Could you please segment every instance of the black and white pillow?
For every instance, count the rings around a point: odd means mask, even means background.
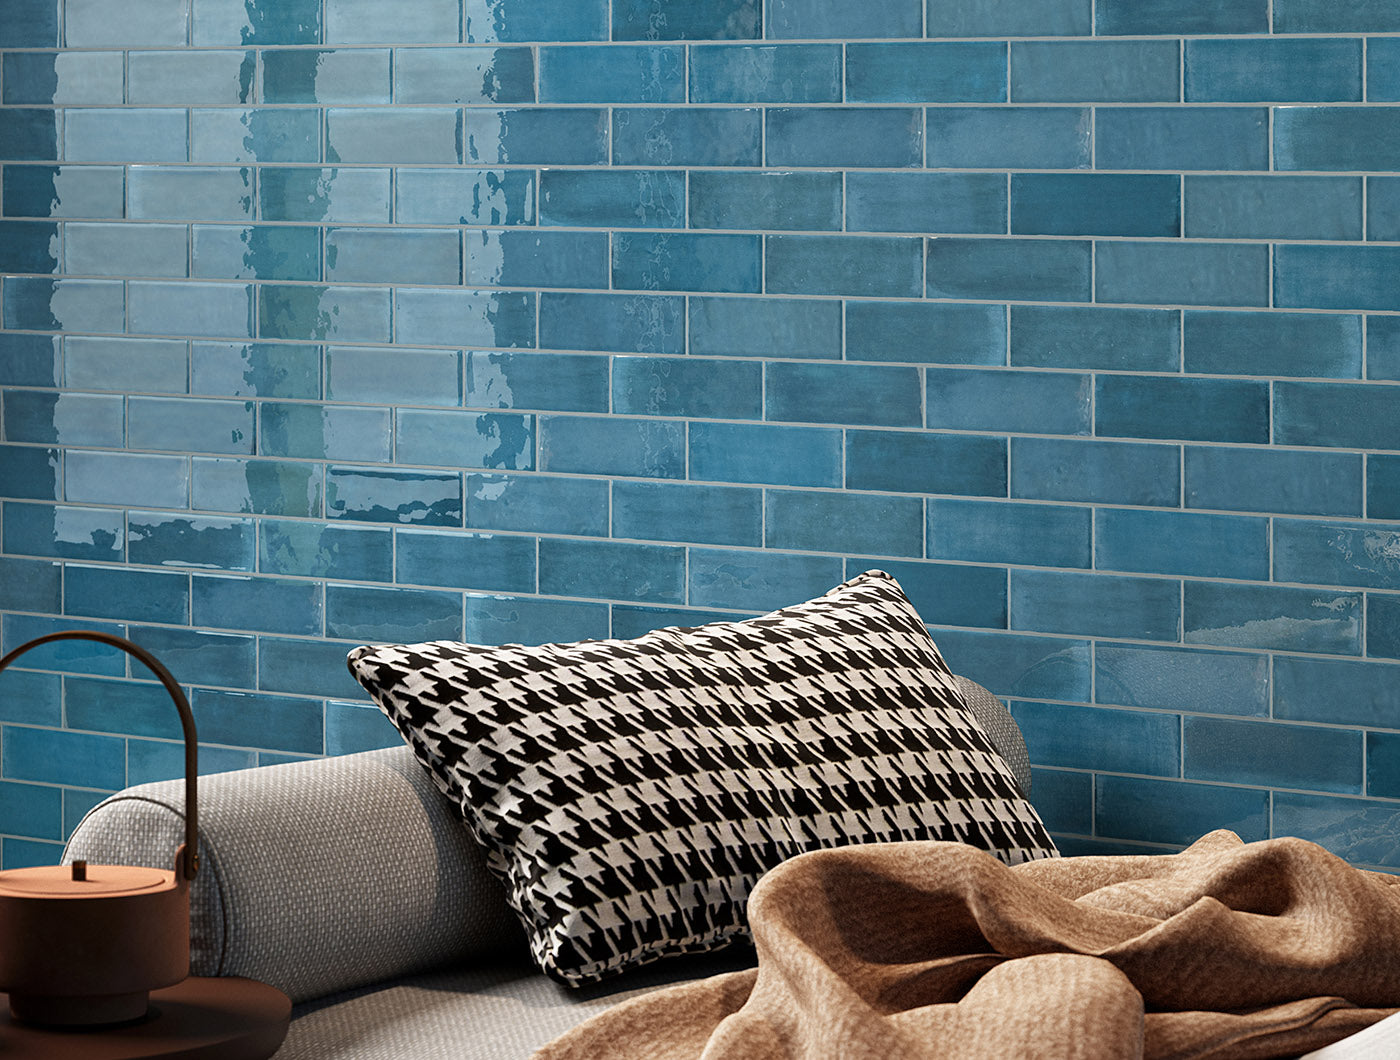
[[[355,648],[347,659],[352,672],[398,727],[443,792],[457,802],[526,928],[534,958],[543,971],[562,982],[581,984],[665,955],[714,949],[746,935],[745,900],[762,872],[803,851],[848,844],[917,839],[963,840],[1012,863],[1056,854],[1053,841],[967,706],[927,630],[892,576],[871,570],[814,600],[750,620],[657,630],[634,639],[491,647],[449,642]]]

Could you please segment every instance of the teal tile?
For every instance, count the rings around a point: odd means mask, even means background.
[[[252,402],[198,398],[133,397],[128,399],[128,440],[131,447],[140,449],[233,454],[251,454],[256,446],[255,411]]]
[[[1199,713],[1264,717],[1269,714],[1270,692],[1270,659],[1264,654],[1202,651],[1197,649],[1100,644],[1095,649],[1095,702],[1160,710],[1182,710]]]
[[[322,467],[317,464],[277,460],[194,457],[192,461],[192,504],[200,511],[243,513],[295,517],[319,517],[322,513]]]
[[[0,385],[49,387],[59,385],[62,378],[62,368],[59,336],[0,333]]]
[[[401,104],[460,103],[466,104],[535,102],[535,66],[532,50],[527,48],[453,48],[401,48],[394,51],[393,88],[395,102]]]
[[[765,419],[775,421],[873,426],[908,427],[921,426],[921,385],[918,368],[895,366],[772,362],[765,367]]]
[[[1260,38],[1195,40],[1183,43],[1184,100],[1195,102],[1314,101],[1358,101],[1362,100],[1363,41],[1353,38]]]
[[[347,754],[376,749],[401,746],[404,738],[383,713],[374,706],[353,703],[327,702],[325,706],[325,750],[328,755]]]
[[[15,161],[38,161],[55,160],[59,158],[59,129],[58,112],[50,108],[31,108],[13,107],[0,112],[0,136],[7,145],[7,155]]]
[[[125,440],[124,402],[121,396],[48,391],[6,390],[0,396],[0,418],[4,423],[3,437],[5,441],[14,442],[121,448]]]
[[[1104,241],[1097,242],[1095,253],[1095,301],[1164,305],[1264,307],[1270,303],[1269,246],[1261,244],[1211,243],[1174,243],[1162,241]]]
[[[463,0],[464,41],[484,43],[579,40],[607,41],[609,34],[610,0]]]
[[[1343,383],[1282,381],[1274,385],[1274,444],[1361,449],[1397,449],[1396,423],[1400,423],[1400,392],[1392,388]]]
[[[1265,33],[1269,31],[1269,0],[1225,0],[1204,9],[1188,0],[1100,0],[1095,9],[1095,32],[1101,35],[1196,34],[1226,34]]]
[[[688,426],[689,477],[696,480],[800,486],[837,487],[842,483],[842,431],[837,428],[799,427],[736,423],[696,422]]]
[[[924,275],[927,298],[991,300],[1004,299],[1063,302],[1091,302],[1092,244],[1086,240],[966,239],[944,237],[927,240]]]
[[[1099,573],[1072,573],[1013,569],[1010,574],[1010,626],[1014,629],[1046,633],[1113,638],[1118,637],[1172,642],[1178,639],[1181,627],[1180,583],[1174,579],[1113,576]]]
[[[1090,434],[1092,410],[1091,378],[1088,374],[1015,370],[937,367],[925,370],[926,427],[941,429],[1075,435]]]
[[[325,230],[326,279],[334,282],[349,283],[457,285],[462,282],[462,250],[460,233],[455,230],[332,227]]]
[[[1012,107],[931,107],[927,113],[927,158],[924,165],[933,168],[1018,169],[1090,169],[1093,159],[1093,112],[1090,108],[1060,107]]]
[[[178,740],[183,738],[180,719],[168,693],[161,684],[151,680],[131,681],[69,676],[64,680],[65,708],[68,726],[73,729]],[[140,676],[151,676],[143,672]]]
[[[462,113],[458,108],[367,108],[331,108],[326,111],[325,150],[327,163],[461,163],[463,142]]]
[[[1230,107],[1125,107],[1099,109],[1095,124],[1095,167],[1102,169],[1143,170],[1269,170],[1269,114],[1266,108]]]
[[[612,15],[612,36],[614,40],[711,40],[756,38],[762,35],[762,0],[719,0],[706,4],[695,4],[685,0],[614,0]]]
[[[185,225],[70,222],[64,226],[64,267],[68,274],[184,278],[189,272],[189,232]],[[36,269],[18,269],[15,271],[40,271]]]
[[[128,330],[134,333],[229,338],[253,337],[253,287],[244,284],[146,281],[131,281],[128,285]]]
[[[836,295],[887,297],[918,297],[922,276],[922,241],[916,238],[839,235],[778,234],[766,236],[763,269],[764,290],[768,293]]]
[[[1295,652],[1318,652],[1337,655],[1360,655],[1362,606],[1361,594],[1337,590],[1187,581],[1184,590],[1184,641],[1189,644],[1205,644],[1227,647],[1261,648]]]
[[[259,572],[264,574],[377,582],[392,582],[394,545],[391,530],[387,528],[334,525],[293,520],[264,519],[259,521]]]
[[[45,556],[92,561],[121,562],[125,557],[124,513],[120,509],[28,503],[5,501],[0,521],[3,531],[3,552],[9,555]]]
[[[876,6],[854,6],[839,0],[778,0],[768,5],[766,33],[769,38],[874,38],[919,36],[924,5],[918,0],[895,0]]]
[[[279,108],[221,109],[194,108],[190,113],[190,161],[203,163],[313,163],[321,161],[321,114],[315,108]]]
[[[191,263],[193,275],[200,278],[231,279],[263,279],[317,281],[321,279],[321,238],[318,229],[306,226],[252,225],[192,225]]]
[[[995,174],[973,173],[873,172],[858,171],[845,174],[846,227],[852,231],[936,233],[973,233],[1004,234],[1007,230],[1007,194],[1005,177]]]
[[[346,668],[345,659],[350,649],[358,645],[354,642],[264,636],[259,639],[259,650],[257,688],[264,691],[346,699],[360,698],[365,694]]]
[[[539,592],[549,595],[654,603],[683,603],[685,594],[685,549],[673,546],[619,542],[542,538],[539,542]]]
[[[1400,589],[1400,532],[1396,528],[1370,523],[1352,524],[1313,520],[1275,519],[1274,524],[1274,581],[1391,590]]]
[[[535,346],[535,311],[537,296],[532,292],[431,288],[399,288],[394,293],[394,315],[399,324],[396,340],[405,344],[520,348]]]
[[[380,43],[456,43],[460,38],[461,27],[459,0],[418,0],[411,5],[389,7],[371,0],[325,0],[325,39],[327,43],[371,44]]]
[[[331,585],[326,587],[326,635],[366,641],[385,641],[414,643],[431,640],[461,640],[463,636],[463,599],[461,593],[438,590],[342,585]]]
[[[1016,366],[1031,367],[1174,372],[1179,368],[1181,355],[1181,317],[1176,310],[1014,305],[1010,310],[1010,363]]]
[[[765,547],[775,549],[865,554],[885,556],[920,556],[923,551],[923,510],[920,498],[871,494],[771,489],[765,492],[763,530]]]
[[[1010,440],[1010,496],[1023,499],[1164,507],[1177,507],[1180,501],[1181,458],[1178,446],[1075,439],[1016,437]]]
[[[696,171],[689,175],[689,226],[702,229],[841,230],[842,182],[840,173],[766,171],[760,172]]]
[[[943,499],[930,499],[927,504],[927,554],[929,558],[984,563],[1007,563],[1088,569],[1091,565],[1092,510],[1075,506]]]
[[[561,45],[541,47],[539,51],[539,96],[542,103],[578,104],[583,103],[684,103],[686,90],[685,49],[679,46],[649,43],[601,48],[584,45]]]
[[[240,3],[227,0],[193,0],[193,19],[191,43],[200,46],[237,44],[280,45],[320,43],[322,30],[321,5],[317,0],[244,0]]]
[[[518,229],[491,231],[483,229],[466,233],[465,260],[466,282],[474,286],[500,286],[607,289],[609,283],[609,239],[606,233],[545,231]]]
[[[925,35],[932,37],[1023,36],[1065,36],[1086,35],[1092,32],[1092,3],[1087,0],[970,0],[954,5],[928,0],[925,16]]]
[[[121,218],[125,211],[125,176],[123,168],[85,165],[66,166],[19,165],[7,163],[0,174],[0,207],[5,217],[69,218]]]
[[[1274,661],[1274,716],[1285,720],[1360,727],[1395,728],[1400,716],[1400,688],[1394,681],[1394,666],[1388,663],[1311,658],[1281,654]]]
[[[881,168],[918,167],[923,161],[923,113],[919,108],[888,106],[853,108],[834,107],[768,108],[765,118],[764,151],[767,164],[773,166],[864,167]]]
[[[670,541],[761,548],[764,522],[763,491],[753,488],[668,483],[618,482],[611,484],[612,537],[652,541]]]
[[[264,284],[258,288],[257,337],[268,339],[318,340],[323,339],[348,343],[371,342],[389,342],[391,338],[391,292],[388,288],[361,286]],[[410,341],[407,336],[399,335],[400,340]]]
[[[325,356],[326,396],[333,401],[371,404],[459,406],[462,402],[461,354],[453,350],[385,349],[381,347],[353,347],[333,346],[327,348]]]
[[[8,329],[73,331],[120,332],[125,329],[124,286],[120,281],[52,279],[37,277],[10,277],[5,279],[0,295],[3,302],[3,325]]]
[[[584,416],[547,415],[539,417],[538,470],[563,473],[652,478],[683,478],[685,474],[685,429],[683,424],[674,421],[613,417],[599,418]]]
[[[323,751],[324,708],[320,700],[208,689],[195,689],[191,704],[201,740],[215,744],[274,749],[318,755]]]
[[[1348,177],[1276,175],[1262,176],[1235,175],[1188,175],[1184,181],[1184,233],[1187,237],[1310,240],[1358,240],[1362,238],[1363,193],[1360,178]]]
[[[1205,834],[1220,829],[1230,830],[1246,843],[1269,839],[1269,794],[1266,790],[1113,776],[1095,776],[1095,834],[1131,840],[1188,845]]]
[[[1279,308],[1339,309],[1391,311],[1400,308],[1400,299],[1388,279],[1400,263],[1400,247],[1310,244],[1284,244],[1277,247],[1274,262],[1274,303]]]
[[[517,170],[474,170],[419,168],[403,168],[395,171],[396,203],[396,220],[405,224],[528,225],[535,223],[536,184],[534,172]]]
[[[189,458],[185,456],[115,452],[67,450],[63,460],[63,498],[73,503],[131,505],[182,509],[188,507],[190,482]],[[6,490],[6,496],[14,497],[27,495]]]
[[[845,101],[867,103],[998,103],[1007,102],[1007,44],[988,41],[918,42],[846,44],[845,77]]]
[[[59,5],[52,0],[15,0],[9,9],[5,25],[0,31],[0,48],[53,48],[59,43],[60,21]]]
[[[331,518],[381,523],[432,526],[460,526],[462,519],[462,477],[457,473],[394,470],[330,465],[327,469],[326,492],[326,514]]]
[[[84,784],[111,790],[124,788],[126,781],[125,740],[111,736],[23,726],[6,726],[3,732],[3,774],[12,781],[33,781],[50,784],[73,783],[80,780]]]
[[[1095,569],[1264,581],[1270,578],[1270,522],[1264,518],[1165,511],[1101,508],[1095,512]]]
[[[130,51],[127,58],[126,102],[137,104],[193,105],[198,104],[247,104],[253,101],[253,82],[256,65],[255,51],[239,49],[218,50],[202,49],[198,51]]]
[[[1191,373],[1264,376],[1360,378],[1362,366],[1362,318],[1358,315],[1187,311],[1184,315],[1184,370]]]
[[[1015,41],[1010,48],[1010,98],[1018,103],[1062,103],[1085,102],[1125,103],[1176,102],[1180,96],[1179,49],[1176,40],[1136,40],[1128,41],[1095,40],[1091,41]]]
[[[3,56],[3,93],[0,97],[5,104],[34,104],[87,105],[120,104],[124,102],[123,54],[119,52],[74,52],[55,53],[29,52],[10,53]]]
[[[4,577],[0,592],[0,605],[9,610],[54,613],[63,610],[63,596],[60,586],[63,570],[63,565],[37,560],[0,557],[0,572]],[[85,593],[79,576],[79,601],[91,602],[91,593]],[[76,567],[70,563],[67,570],[74,571]]]
[[[396,454],[399,461],[417,464],[489,469],[532,470],[535,465],[535,416],[479,412],[471,410],[447,411],[400,409],[396,415]]]
[[[850,578],[872,568],[881,569],[894,576],[924,623],[955,626],[1005,629],[1007,622],[1007,574],[1004,568],[858,557],[846,560],[846,577]]]
[[[685,298],[673,295],[553,292],[544,292],[539,299],[539,345],[546,349],[577,350],[622,353],[679,354],[685,352]]]
[[[441,530],[396,530],[396,580],[402,583],[504,592],[534,592],[536,587],[536,539],[529,536],[481,533],[449,533]]]
[[[134,165],[127,169],[128,217],[149,220],[157,219],[207,221],[236,221],[252,219],[254,209],[253,170],[246,168],[222,167],[174,167]]]
[[[835,44],[740,44],[692,48],[689,55],[689,96],[692,103],[840,103],[843,94],[841,45]]]
[[[609,381],[610,363],[608,358],[585,354],[543,353],[496,353],[469,350],[466,354],[465,393],[464,404],[471,408],[510,408],[601,413],[609,411],[610,399]]]
[[[1185,500],[1188,507],[1304,515],[1360,516],[1362,510],[1364,485],[1361,454],[1228,447],[1188,446],[1184,450]]]
[[[486,644],[520,643],[530,645],[607,638],[610,634],[609,605],[603,603],[555,600],[533,596],[490,595],[466,593],[466,637],[471,643]]]
[[[846,489],[951,495],[1005,497],[1007,489],[1007,447],[1003,438],[908,431],[847,430],[846,434],[845,483]]]
[[[1241,721],[1187,716],[1183,721],[1183,775],[1188,779],[1216,780],[1237,783],[1303,788],[1340,793],[1360,793],[1362,785],[1362,733],[1353,731],[1259,721]]]
[[[618,356],[612,359],[612,411],[619,414],[729,419],[760,419],[763,415],[763,367],[759,362],[723,359],[627,357]]]
[[[135,784],[182,779],[185,775],[183,742],[131,739],[128,742],[128,783]],[[257,764],[258,755],[252,750],[237,750],[215,746],[199,745],[198,775],[204,776],[253,767]]]
[[[252,571],[255,564],[255,528],[253,520],[132,511],[128,515],[127,544],[128,558],[132,563],[181,565],[213,569]]]
[[[474,530],[517,531],[562,535],[607,536],[609,531],[609,483],[601,479],[533,474],[469,474],[466,479],[465,525]]]
[[[390,65],[392,52],[387,48],[279,49],[264,49],[261,54],[260,99],[265,103],[388,104],[391,99]]]
[[[1180,177],[1171,175],[1101,174],[1010,174],[1010,232],[1015,235],[1083,235],[1173,237],[1180,235]]]
[[[347,460],[387,462],[391,455],[392,423],[391,411],[386,408],[343,406],[303,403],[262,402],[259,406],[259,438],[258,455],[317,460]]]
[[[461,136],[463,158],[457,159],[472,164],[494,165],[513,164],[589,165],[606,163],[608,151],[608,110],[604,108],[574,107],[543,107],[539,108],[495,110],[474,108],[467,110]]]
[[[185,110],[169,108],[109,108],[95,109],[70,108],[64,112],[63,134],[64,160],[72,162],[117,162],[150,163],[189,161],[188,114]]]
[[[189,624],[189,575],[184,573],[144,570],[115,566],[91,566],[75,563],[65,564],[62,609],[65,615],[175,624]],[[41,610],[58,611],[51,606]],[[20,572],[6,571],[13,577]]]
[[[390,220],[391,186],[391,170],[374,168],[297,168],[265,167],[258,171],[257,203],[260,218],[269,221],[323,221],[333,223],[384,223]]]
[[[194,574],[191,580],[191,621],[195,626],[232,630],[314,636],[322,633],[324,618],[324,586],[318,582],[281,577],[261,577]]]
[[[1023,731],[1033,764],[1172,778],[1179,776],[1181,748],[1179,715],[1130,711],[1066,704],[1011,702],[1011,714]]]
[[[1165,376],[1098,375],[1095,392],[1095,433],[1101,436],[1263,444],[1270,441],[1270,405],[1269,384],[1263,381],[1234,379],[1176,378]]]
[[[1353,863],[1373,865],[1389,870],[1399,866],[1397,836],[1400,832],[1400,818],[1392,804],[1364,799],[1277,791],[1274,795],[1274,826],[1277,834],[1296,836],[1316,843]]]
[[[722,108],[619,107],[612,110],[612,164],[623,166],[758,166],[763,160],[763,111],[756,108]],[[607,161],[606,146],[600,152],[590,155],[580,149],[577,158],[555,158],[556,163],[575,164]],[[789,165],[770,154],[767,159],[774,165]],[[606,123],[601,130],[606,136]]]
[[[692,354],[764,358],[785,355],[800,359],[840,360],[842,345],[842,302],[835,300],[772,298],[736,298],[693,296],[689,300],[690,331],[689,350]]]
[[[617,228],[680,228],[686,225],[686,180],[683,174],[654,169],[634,170],[609,168],[605,170],[548,169],[540,174],[540,223],[544,225]],[[704,179],[704,174],[696,173],[693,177]]]

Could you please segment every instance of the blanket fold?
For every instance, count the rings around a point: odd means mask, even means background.
[[[762,1060],[788,1058],[999,1060],[1004,1057],[1292,1057],[1360,1030],[1400,1007],[1400,879],[1354,868],[1312,843],[1286,838],[1246,844],[1224,831],[1210,834],[1179,854],[1141,857],[1099,856],[1046,859],[1009,867],[984,852],[953,842],[909,842],[822,850],[796,857],[763,876],[747,908],[759,967],[690,983],[631,1000],[588,1021],[538,1052],[537,1060],[603,1060],[643,1056],[657,1060]]]

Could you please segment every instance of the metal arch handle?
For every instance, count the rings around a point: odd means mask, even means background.
[[[195,724],[188,700],[168,669],[147,650],[123,637],[92,630],[68,630],[47,634],[26,642],[0,658],[0,671],[4,670],[14,659],[31,649],[46,643],[62,640],[88,640],[116,647],[140,661],[159,679],[176,706],[182,726],[185,746],[185,814],[186,820],[183,861],[179,867],[186,880],[193,880],[199,868],[197,814],[197,740]]]

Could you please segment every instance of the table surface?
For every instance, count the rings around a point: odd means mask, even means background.
[[[151,1010],[146,1018],[126,1024],[88,1029],[55,1030],[15,1021],[9,1014],[7,995],[0,993],[0,1055],[7,1060],[190,1060],[263,1060],[276,1052],[286,1034],[292,1005],[286,995],[271,986],[249,979],[233,977],[191,977],[176,985],[151,992]]]

